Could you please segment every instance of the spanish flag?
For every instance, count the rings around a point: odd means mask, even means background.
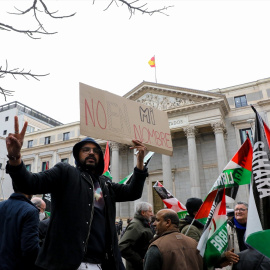
[[[151,67],[155,67],[155,56],[153,56],[148,62]]]

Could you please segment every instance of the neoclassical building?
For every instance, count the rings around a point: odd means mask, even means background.
[[[146,182],[141,200],[149,202],[153,204],[155,212],[164,206],[152,187],[159,180],[178,200],[185,204],[188,197],[197,197],[204,198],[223,169],[240,147],[246,137],[246,132],[253,136],[255,115],[250,106],[252,103],[268,125],[270,121],[270,78],[253,82],[221,89],[217,89],[209,91],[203,91],[149,82],[143,82],[124,95],[125,98],[151,106],[167,113],[172,137],[173,149],[173,157],[155,153],[148,166],[150,174]],[[28,169],[34,172],[41,171],[46,168],[46,164],[52,167],[58,162],[68,162],[74,166],[74,159],[72,155],[72,146],[83,138],[80,134],[80,122],[75,122],[33,132],[26,135],[22,151],[23,159]],[[113,177],[113,181],[117,182],[132,172],[135,165],[135,159],[134,154],[127,145],[123,145],[110,141],[111,153],[111,173]],[[133,216],[135,202],[120,203],[117,208],[117,217],[125,218]],[[248,201],[248,186],[243,186],[239,189],[237,200]],[[96,139],[105,150],[106,141]]]

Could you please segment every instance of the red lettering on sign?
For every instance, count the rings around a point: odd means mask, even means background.
[[[152,130],[146,127],[142,127],[134,125],[134,133],[135,139],[142,141],[144,143],[148,143],[152,145],[156,144],[157,146],[162,147],[172,148],[172,146],[167,143],[170,141],[171,135],[168,133],[160,132],[156,130],[152,129]],[[154,138],[154,142],[151,141],[151,138]]]
[[[93,102],[93,98],[92,101],[92,107],[93,117],[89,107],[87,100],[85,98],[85,117],[86,125],[88,125],[87,112],[88,111],[90,115],[92,122],[92,123],[95,128],[95,118],[94,113]]]
[[[107,125],[107,118],[104,106],[102,104],[99,100],[97,103],[96,108],[96,114],[95,116],[94,109],[94,102],[92,98],[91,101],[92,105],[90,109],[88,102],[85,98],[85,121],[87,126],[88,124],[88,114],[90,115],[93,126],[95,127],[95,125],[96,119],[98,124],[101,129],[106,129]],[[103,115],[101,118],[100,111]]]
[[[141,140],[139,141],[143,142],[143,138],[141,130],[137,131],[139,130],[137,128],[135,124],[134,127],[134,133],[136,141],[137,140]],[[140,127],[139,128],[140,130]]]
[[[96,110],[97,110],[96,112],[98,123],[101,129],[106,129],[107,125],[107,119],[106,115],[105,110],[101,102],[99,101],[98,101]],[[99,109],[98,111],[99,105],[102,107],[105,119],[104,127],[102,127],[99,120],[99,115],[98,113]]]

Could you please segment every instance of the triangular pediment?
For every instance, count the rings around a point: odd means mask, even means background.
[[[206,91],[185,88],[167,85],[148,82],[143,82],[126,94],[124,97],[144,104],[158,109],[170,112],[170,111],[181,110],[191,110],[195,109],[199,107],[207,106],[215,104],[219,104],[223,109],[225,114],[227,114],[229,110],[229,106],[225,95]]]

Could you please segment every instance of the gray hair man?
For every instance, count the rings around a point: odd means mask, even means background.
[[[31,200],[32,203],[38,208],[40,212],[39,213],[39,218],[41,222],[43,219],[47,219],[48,217],[45,212],[46,208],[46,204],[41,198],[37,197],[33,197]]]
[[[122,255],[126,260],[126,270],[143,270],[143,260],[146,252],[149,245],[149,241],[153,238],[153,234],[150,225],[151,217],[153,216],[152,205],[146,202],[141,202],[136,205],[134,217],[131,222],[127,228],[125,233],[121,239],[120,238],[119,247]]]

